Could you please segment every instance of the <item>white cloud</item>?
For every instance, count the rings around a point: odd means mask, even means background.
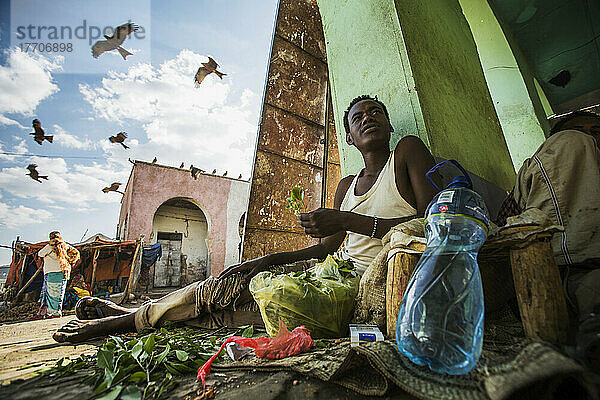
[[[11,206],[0,202],[0,225],[8,229],[14,229],[30,224],[37,224],[49,221],[52,217],[52,215],[49,211],[41,209],[34,209],[27,207],[21,205],[17,207],[11,207]]]
[[[63,128],[59,125],[55,124],[53,127],[54,143],[55,143],[63,147],[76,149],[81,150],[91,150],[96,148],[97,144],[88,139],[81,139],[74,135],[70,134]]]
[[[19,128],[24,130],[28,130],[28,128],[20,124],[19,122],[0,114],[0,125],[15,125]]]
[[[73,164],[68,166],[63,158],[50,158],[30,157],[22,161],[22,166],[5,168],[0,171],[0,187],[6,192],[13,196],[28,199],[35,199],[48,205],[65,206],[69,210],[86,209],[91,209],[93,203],[112,203],[119,202],[121,197],[112,193],[105,194],[100,190],[114,181],[124,182],[129,172],[120,165],[114,163],[86,165]],[[26,164],[33,163],[38,165],[37,171],[44,176],[49,176],[48,180],[41,179],[42,184],[33,180],[27,175]]]
[[[28,148],[24,139],[15,136],[15,140],[18,140],[18,143],[9,150],[4,148],[4,146],[0,141],[0,153],[4,152],[13,153],[23,154],[28,152]],[[10,161],[14,161],[20,158],[20,156],[11,155],[7,154],[0,154],[0,160]]]
[[[126,73],[109,72],[101,86],[95,87],[83,84],[79,87],[84,99],[92,105],[96,118],[119,122],[123,126],[134,123],[143,127],[147,138],[139,138],[139,143],[135,143],[136,138],[129,136],[127,143],[132,147],[127,152],[117,146],[103,143],[102,147],[113,161],[124,162],[129,158],[151,161],[156,155],[159,164],[178,166],[183,161],[187,165],[193,164],[208,171],[216,168],[220,171],[228,170],[230,177],[239,173],[249,176],[252,159],[259,112],[259,97],[247,88],[238,99],[232,97],[232,77],[226,76],[222,81],[214,74],[208,76],[199,87],[195,86],[193,79],[198,67],[208,58],[184,49],[175,57],[156,67],[140,63],[130,67]]]
[[[53,81],[51,72],[60,70],[63,60],[63,56],[57,56],[53,58],[48,58],[38,54],[22,52],[18,49],[8,50],[8,57],[6,66],[0,66],[0,124],[19,124],[3,114],[15,113],[30,116],[41,101],[59,91],[58,87]]]
[[[28,152],[28,148],[25,140],[20,138],[14,138],[19,141],[18,142],[17,144],[13,146],[13,152],[22,154]]]
[[[14,161],[16,158],[16,156],[9,155],[5,154],[0,154],[0,160],[10,161]],[[0,153],[4,152],[8,152],[9,151],[5,150],[4,146],[0,141]]]

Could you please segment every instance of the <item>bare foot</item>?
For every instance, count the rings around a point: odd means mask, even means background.
[[[134,313],[129,313],[124,315],[114,316],[86,321],[74,320],[69,322],[58,330],[53,335],[53,339],[58,342],[66,342],[77,343],[85,341],[92,338],[103,337],[111,334],[135,331]]]
[[[81,320],[89,320],[107,317],[127,314],[133,311],[133,310],[122,307],[113,302],[95,297],[87,296],[78,301],[75,307],[76,316]]]

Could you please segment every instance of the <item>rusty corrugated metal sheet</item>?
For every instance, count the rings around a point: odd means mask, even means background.
[[[318,242],[303,233],[296,233],[251,229],[246,231],[244,242],[244,259],[247,260],[259,257],[268,254],[282,251],[299,249],[311,246]]]
[[[316,0],[292,1],[285,1],[281,0],[279,5],[279,9],[276,28],[276,35],[290,42],[316,57],[326,62],[326,52],[324,36],[322,27],[321,18]]]
[[[296,46],[282,39],[276,35],[273,42],[272,52],[270,62],[270,71],[276,71],[276,73],[268,73],[265,97],[265,103],[281,108],[296,115],[307,119],[323,127],[324,123],[326,90],[327,84],[327,65],[321,60],[303,51]],[[271,133],[266,130],[266,134]]]
[[[323,128],[318,125],[307,123],[307,121],[289,112],[265,104],[261,131],[266,133],[259,136],[258,141],[259,149],[284,156],[296,160],[303,161],[318,167],[322,167],[323,163],[323,153],[320,142],[323,137]]]
[[[297,217],[286,213],[286,199],[289,195],[289,189],[294,186],[301,186],[305,188],[305,203],[308,209],[311,210],[319,207],[321,198],[321,184],[322,168],[315,167],[286,157],[261,151],[257,153],[248,212],[247,227],[271,230],[297,232],[303,232],[297,221]]]
[[[320,207],[324,196],[325,204],[331,207],[339,176],[339,157],[334,129],[330,134],[325,127],[333,128],[333,113],[326,113],[328,72],[326,62],[324,37],[316,0],[280,0],[266,84],[254,166],[244,240],[242,260],[246,260],[274,252],[294,250],[318,243],[318,240],[305,235],[297,222],[297,217],[286,212],[286,200],[292,187],[301,185],[305,190],[305,201],[308,211]],[[323,184],[324,176],[331,177]],[[328,115],[329,119],[327,125],[325,120]],[[326,141],[329,146],[325,152]]]

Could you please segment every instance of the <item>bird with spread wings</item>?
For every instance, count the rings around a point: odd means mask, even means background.
[[[129,147],[123,143],[127,137],[127,133],[125,132],[120,132],[116,134],[118,135],[108,137],[111,143],[118,143],[122,145],[125,149],[128,149]]]
[[[140,27],[132,23],[125,23],[115,28],[112,36],[104,35],[106,40],[99,40],[91,48],[93,57],[97,58],[103,53],[108,51],[117,50],[125,60],[127,56],[131,55],[133,54],[121,47],[127,36],[133,32],[138,30]]]
[[[209,61],[201,64],[203,65],[198,69],[194,79],[197,86],[200,85],[206,76],[214,72],[221,80],[226,74],[216,70],[219,66],[215,60],[208,56]]]
[[[123,195],[124,195],[124,193],[118,190],[121,184],[122,183],[117,182],[113,182],[109,187],[105,187],[101,190],[105,193],[111,192],[111,191],[119,193]]]
[[[51,143],[53,142],[53,135],[51,135],[47,136],[41,125],[41,122],[37,119],[32,120],[32,125],[34,129],[34,131],[29,134],[34,136],[34,140],[40,145],[42,145],[43,141],[46,140]]]
[[[35,180],[40,183],[43,183],[39,180],[42,179],[48,180],[48,176],[44,176],[40,175],[36,168],[37,168],[37,164],[29,164],[27,168],[29,171],[27,175],[31,177],[31,179]]]

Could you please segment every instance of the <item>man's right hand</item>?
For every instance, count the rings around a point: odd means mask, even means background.
[[[235,265],[229,267],[220,274],[217,279],[221,280],[230,276],[237,273],[241,273],[245,274],[245,278],[249,279],[260,272],[265,271],[271,264],[270,259],[271,259],[270,255],[269,255],[247,261],[243,263]]]

